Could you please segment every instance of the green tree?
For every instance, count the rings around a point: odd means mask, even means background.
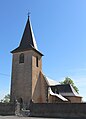
[[[73,88],[74,88],[77,93],[79,93],[79,90],[75,85],[72,79],[68,77],[66,77],[64,81],[60,82],[62,84],[71,84]]]
[[[8,94],[6,95],[5,96],[1,101],[3,103],[9,103],[10,101],[10,95]]]

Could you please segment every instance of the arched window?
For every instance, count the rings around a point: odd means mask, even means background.
[[[39,64],[38,61],[38,57],[36,57],[36,66],[37,68]]]
[[[22,52],[19,57],[19,63],[24,63],[24,54]]]

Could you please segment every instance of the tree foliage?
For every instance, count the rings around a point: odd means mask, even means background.
[[[79,90],[75,85],[72,79],[68,77],[66,77],[64,81],[60,82],[62,84],[71,84],[73,88],[74,88],[77,93],[79,93]]]
[[[6,95],[5,96],[1,101],[3,103],[9,103],[10,101],[10,95],[8,94]]]

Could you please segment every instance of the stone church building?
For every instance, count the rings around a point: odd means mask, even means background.
[[[59,103],[64,102],[69,103],[73,102],[77,103],[82,101],[82,97],[74,90],[72,86],[68,84],[66,85],[62,85],[51,79],[50,79],[43,74],[42,69],[42,58],[43,54],[38,50],[36,42],[32,28],[29,16],[28,18],[23,35],[19,45],[17,48],[11,51],[13,57],[12,62],[12,72],[11,89],[11,102],[13,102],[17,100],[22,103],[26,104],[30,104],[30,101],[32,101],[35,103]]]

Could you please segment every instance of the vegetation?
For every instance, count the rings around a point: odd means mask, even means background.
[[[5,96],[0,102],[5,103],[9,103],[10,101],[10,95],[8,94],[6,95]]]
[[[60,82],[62,84],[71,84],[77,93],[79,93],[79,91],[77,87],[75,85],[72,79],[68,77],[66,77],[64,81]]]

